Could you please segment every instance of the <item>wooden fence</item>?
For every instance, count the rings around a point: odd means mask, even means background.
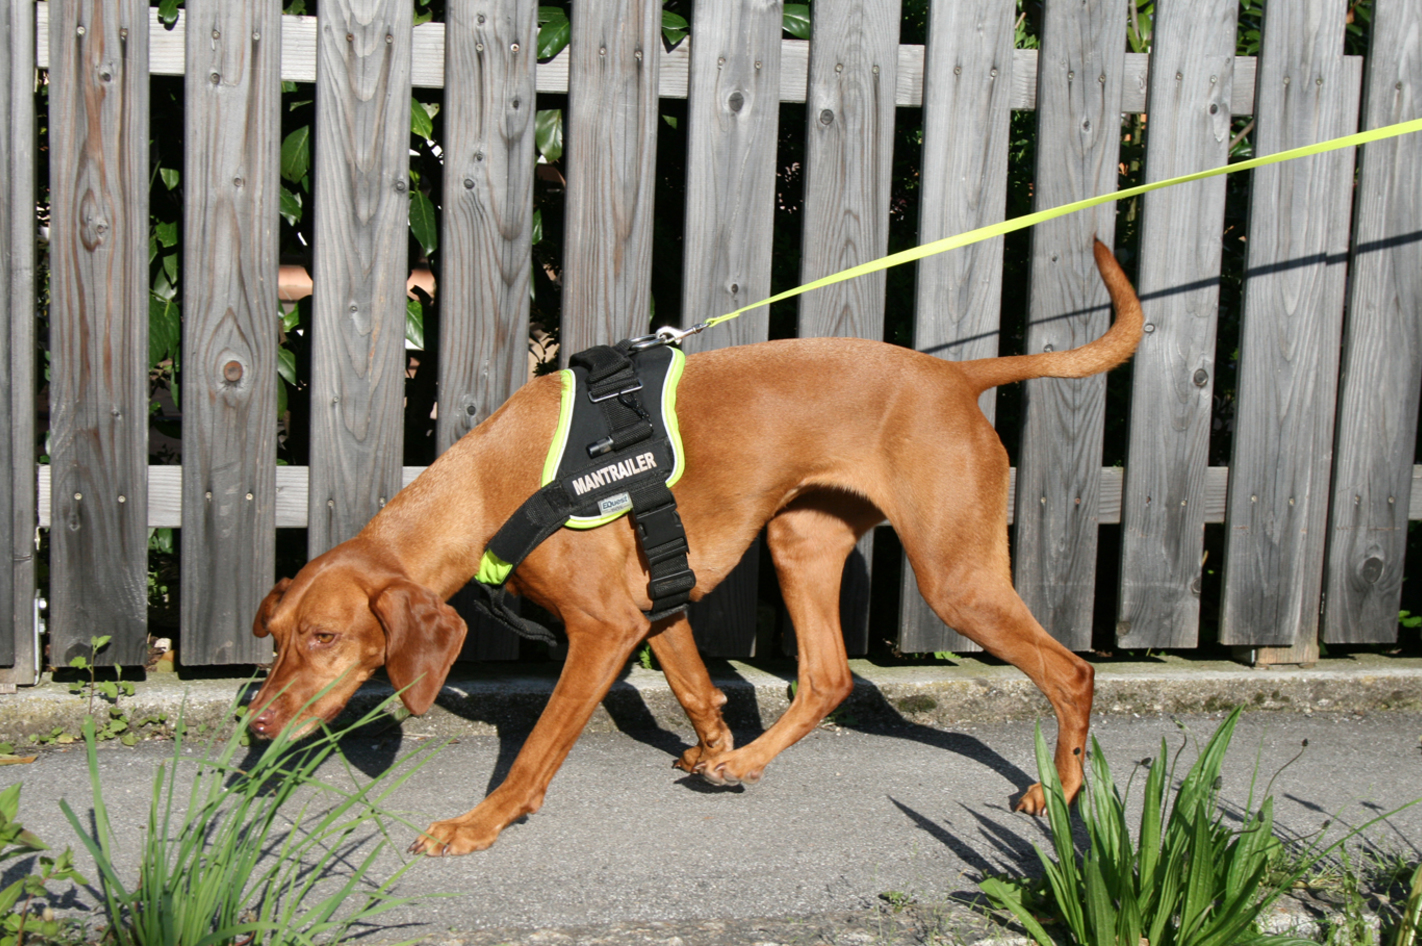
[[[0,465],[11,477],[0,519],[13,564],[0,575],[0,612],[13,614],[14,635],[0,635],[1,682],[34,680],[35,525],[49,528],[49,662],[63,664],[97,632],[114,636],[108,660],[133,664],[145,657],[146,528],[182,525],[182,663],[255,663],[269,652],[249,631],[253,610],[273,581],[275,529],[307,526],[313,554],[351,535],[418,470],[401,468],[410,85],[446,89],[439,443],[445,448],[504,400],[525,376],[537,93],[567,92],[563,342],[566,351],[647,331],[659,97],[689,99],[683,315],[690,323],[768,294],[780,102],[807,103],[802,278],[810,279],[885,253],[896,107],[923,106],[921,240],[931,240],[1003,218],[1010,113],[1037,109],[1035,203],[1041,208],[1116,189],[1122,113],[1148,112],[1145,172],[1153,180],[1225,163],[1233,116],[1252,115],[1258,155],[1422,115],[1422,8],[1412,0],[1376,0],[1368,61],[1344,56],[1345,0],[1270,3],[1258,59],[1235,57],[1237,0],[1159,0],[1150,56],[1125,53],[1126,0],[1046,0],[1041,51],[1013,49],[1013,0],[934,0],[927,46],[900,45],[898,0],[815,0],[810,42],[782,38],[780,4],[769,0],[698,0],[689,41],[665,52],[656,0],[576,3],[569,50],[537,64],[535,0],[449,0],[449,21],[413,27],[409,0],[320,0],[320,19],[281,16],[279,0],[189,0],[175,31],[162,29],[146,0],[2,1],[4,216],[7,359],[0,358],[0,407],[10,428]],[[1226,524],[1220,640],[1296,660],[1324,641],[1394,640],[1408,519],[1422,517],[1413,461],[1422,356],[1422,138],[1413,136],[1254,171],[1232,465],[1208,467],[1225,185],[1220,177],[1145,197],[1138,273],[1148,332],[1135,362],[1126,466],[1102,468],[1105,379],[1028,383],[1014,497],[1016,585],[1047,630],[1078,650],[1090,647],[1100,523],[1122,524],[1118,638],[1123,647],[1191,648],[1198,641],[1204,524]],[[183,466],[147,465],[148,75],[186,76]],[[279,81],[317,84],[311,467],[275,467]],[[1089,254],[1092,233],[1110,242],[1116,217],[1110,206],[1040,225],[1031,238],[1029,351],[1066,348],[1101,334],[1110,315]],[[996,353],[1004,244],[999,238],[919,264],[913,345],[949,359]],[[34,68],[49,69],[51,463],[34,470]],[[803,297],[799,333],[883,337],[885,282],[878,274]],[[753,562],[694,618],[708,653],[749,654],[755,645]],[[898,644],[907,651],[972,649],[926,610],[906,569]],[[767,337],[764,310],[687,343],[692,350]],[[866,607],[851,601],[850,650],[867,644]],[[479,654],[510,657],[513,641],[480,629]]]

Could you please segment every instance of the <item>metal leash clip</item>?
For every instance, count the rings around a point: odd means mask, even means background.
[[[699,333],[709,327],[707,323],[703,322],[686,329],[681,329],[665,326],[657,330],[654,334],[638,337],[630,340],[630,350],[636,352],[666,345],[679,345],[684,338]]]

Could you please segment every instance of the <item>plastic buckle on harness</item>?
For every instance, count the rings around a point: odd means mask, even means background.
[[[677,509],[673,502],[658,507],[637,509],[635,513],[635,523],[649,564],[656,565],[676,557],[686,555],[689,548]]]
[[[641,379],[636,379],[632,385],[618,390],[604,393],[600,395],[594,395],[589,391],[589,400],[593,403],[598,403],[628,394],[642,389],[643,385]]]

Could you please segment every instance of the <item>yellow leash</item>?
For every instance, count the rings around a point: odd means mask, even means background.
[[[757,308],[794,297],[812,290],[944,252],[1038,224],[1042,222],[1106,203],[1136,196],[1158,189],[1378,141],[1422,130],[1422,119],[1415,119],[1227,165],[1113,192],[1036,212],[921,245],[864,263],[809,282],[726,314],[711,318],[686,329],[662,328],[653,336],[636,340],[642,348],[657,344],[674,343]]]

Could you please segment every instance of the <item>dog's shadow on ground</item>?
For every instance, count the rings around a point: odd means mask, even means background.
[[[847,729],[918,742],[967,758],[1000,775],[1017,789],[1007,801],[1012,804],[1035,779],[974,736],[923,725],[904,716],[878,689],[861,681],[837,715],[838,724]],[[519,687],[517,695],[507,694],[493,704],[447,691],[438,701],[441,707],[468,722],[490,726],[497,732],[498,753],[485,790],[490,792],[504,780],[548,700],[549,688]],[[693,734],[663,728],[638,688],[624,684],[629,672],[624,670],[601,705],[621,733],[667,754],[669,764],[695,743]],[[382,717],[349,735],[344,743],[350,763],[371,778],[391,769],[401,754],[402,738],[420,725],[415,719],[400,723],[393,717]],[[716,680],[728,699],[722,713],[739,747],[749,743],[765,731],[755,684],[741,676],[733,664],[716,661]],[[740,787],[717,787],[689,775],[676,783],[690,790],[701,792],[740,791]],[[546,675],[551,684],[560,668],[555,663],[534,669],[520,668],[520,672]],[[262,749],[259,743],[251,748],[248,760],[254,760]]]

